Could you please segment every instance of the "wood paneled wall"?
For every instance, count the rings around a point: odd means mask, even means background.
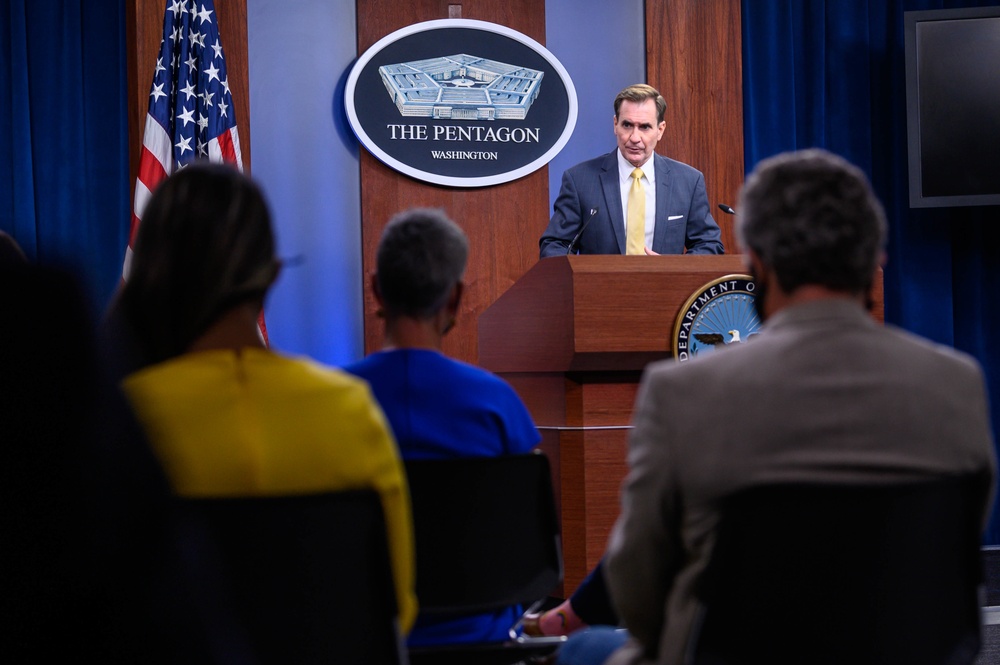
[[[712,214],[720,225],[726,253],[737,253],[732,224],[734,218],[719,211],[717,204],[736,205],[736,197],[744,179],[741,19],[740,0],[646,0],[646,17],[647,82],[658,89],[667,101],[666,130],[656,151],[691,165],[704,172]]]
[[[151,83],[160,45],[166,0],[126,0],[127,66],[129,108],[130,183],[135,183]],[[246,0],[215,0],[215,8],[237,122],[244,167],[249,173],[250,163],[250,130]]]
[[[365,352],[369,353],[381,347],[383,336],[382,322],[376,315],[376,304],[371,289],[371,278],[375,270],[375,253],[382,230],[392,215],[409,207],[440,207],[469,235],[470,255],[465,277],[465,290],[456,326],[445,339],[444,351],[449,355],[475,364],[478,354],[477,317],[538,260],[538,239],[547,221],[548,199],[548,172],[546,167],[515,181],[496,186],[480,188],[450,188],[417,181],[390,169],[361,148],[362,239],[364,282]],[[464,0],[460,3],[443,0],[414,0],[404,3],[393,0],[360,0],[357,5],[358,53],[362,53],[380,38],[403,27],[423,21],[450,18],[483,20],[507,26],[544,44],[545,34],[544,3],[533,0]]]

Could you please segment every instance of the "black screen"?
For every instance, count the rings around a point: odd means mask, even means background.
[[[946,10],[906,13],[906,47],[910,204],[915,207],[1000,204],[1000,7],[983,9]]]

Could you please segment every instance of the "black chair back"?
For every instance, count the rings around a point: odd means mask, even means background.
[[[548,461],[543,454],[433,460],[413,460],[405,462],[412,503],[417,563],[417,595],[422,613],[472,613],[529,603],[547,596],[562,580],[560,538]]]
[[[412,500],[417,564],[417,594],[421,614],[438,615],[468,614],[533,603],[547,598],[562,580],[561,542],[548,460],[543,454],[437,460],[412,460],[405,463]],[[518,638],[500,642],[463,644],[410,648],[409,655],[412,665],[495,665],[525,661],[553,652],[565,638]]]
[[[182,499],[184,522],[198,537],[195,542],[207,542],[205,562],[225,607],[218,608],[221,616],[235,618],[236,642],[249,643],[254,663],[283,664],[397,665],[406,660],[397,625],[397,610],[383,515],[378,495],[369,489],[294,496]]]
[[[702,624],[692,637],[689,661],[699,665],[754,663],[777,665],[796,663],[905,665],[973,663],[980,644],[978,589],[982,579],[980,540],[987,481],[979,476],[885,486],[851,486],[777,485],[747,489],[725,501],[713,555],[700,583],[700,598],[705,608]]]

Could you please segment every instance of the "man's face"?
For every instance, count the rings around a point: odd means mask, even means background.
[[[640,103],[625,100],[621,102],[618,113],[614,120],[614,128],[619,149],[626,160],[634,166],[639,167],[648,160],[664,131],[665,122],[657,122],[656,102],[652,99],[647,99]]]

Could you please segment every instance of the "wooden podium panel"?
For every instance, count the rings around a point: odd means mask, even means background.
[[[510,382],[527,406],[543,436],[542,448],[551,459],[562,529],[565,571],[564,594],[569,594],[600,559],[619,511],[619,490],[626,473],[626,450],[633,408],[642,371],[649,362],[670,357],[674,321],[691,296],[712,280],[731,274],[746,274],[741,255],[636,257],[614,256],[574,256],[549,258],[541,260],[479,317],[479,364]],[[873,316],[880,321],[884,318],[881,271],[872,288]]]
[[[625,450],[636,393],[643,368],[648,362],[671,357],[670,340],[675,317],[691,294],[718,276],[744,273],[740,256],[664,256],[660,257],[574,256],[542,259],[479,317],[479,364],[508,380],[522,397],[543,435],[542,448],[551,459],[562,527],[565,573],[564,594],[570,593],[602,556],[610,530],[618,514],[620,485],[626,471]]]
[[[727,274],[745,273],[740,256],[674,256],[642,257],[577,255],[542,259],[479,318],[479,364],[498,373],[516,372],[641,370],[649,361],[670,356],[669,339],[677,312],[691,294],[708,281]]]

